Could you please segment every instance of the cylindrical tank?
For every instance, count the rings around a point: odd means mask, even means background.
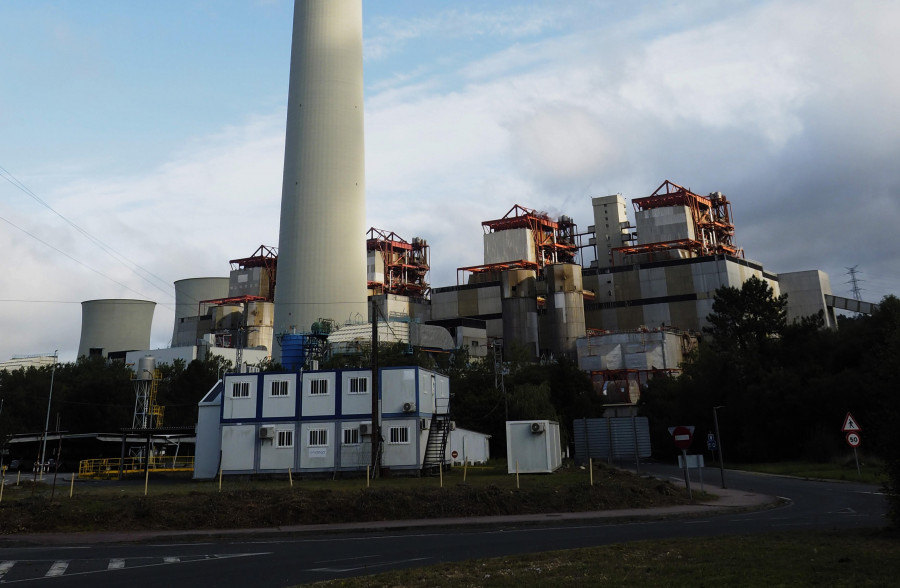
[[[249,327],[262,326],[272,326],[274,318],[274,306],[273,302],[256,301],[247,303],[246,308],[245,324]]]
[[[179,337],[179,326],[185,318],[198,316],[200,311],[199,302],[203,300],[211,300],[225,298],[229,296],[229,277],[200,277],[178,280],[174,282],[176,303],[174,325],[172,341],[172,346],[194,345],[199,334],[194,330]]]
[[[139,358],[135,375],[136,380],[148,381],[152,380],[155,369],[155,358],[151,356],[145,356],[140,358]]]
[[[573,264],[555,264],[544,267],[547,280],[547,314],[550,326],[550,336],[549,347],[554,356],[575,356],[577,339],[586,335],[582,275],[580,266]]]
[[[142,350],[149,349],[153,313],[157,303],[151,301],[127,299],[103,299],[82,302],[82,328],[78,356],[95,356],[106,357],[112,352]]]
[[[501,272],[501,299],[503,335],[504,346],[508,348],[512,343],[521,346],[528,351],[531,358],[536,358],[539,353],[539,336],[536,285],[536,270],[513,269]]]
[[[263,347],[268,350],[272,351],[273,335],[273,326],[274,304],[270,302],[257,301],[247,303],[245,313],[244,321],[247,328],[246,342],[245,345],[248,348],[256,348]]]
[[[275,333],[307,332],[318,318],[331,318],[341,324],[351,317],[367,315],[365,229],[365,200],[363,111],[362,0],[295,0],[279,240],[278,272],[275,296]],[[281,360],[281,353],[277,344],[272,359]]]
[[[301,369],[305,362],[305,351],[306,335],[300,334],[284,334],[281,340],[281,358],[280,362],[284,369],[290,371],[297,371]]]

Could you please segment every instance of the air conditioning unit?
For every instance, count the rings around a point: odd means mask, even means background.
[[[372,423],[361,423],[359,426],[360,435],[367,436],[371,436],[373,428]]]
[[[545,432],[545,423],[539,422],[533,422],[530,427],[531,433],[536,434],[541,434]]]
[[[269,426],[264,426],[259,428],[259,439],[274,439],[275,435],[275,427]]]
[[[420,419],[420,430],[428,430],[430,427],[430,423],[428,419]]]
[[[407,412],[407,413],[416,411],[416,404],[413,402],[407,402],[403,404],[403,412]]]

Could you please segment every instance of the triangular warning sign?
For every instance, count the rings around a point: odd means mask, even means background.
[[[861,431],[861,428],[851,413],[848,412],[845,418],[843,426],[842,431],[847,433],[852,432],[857,432]]]

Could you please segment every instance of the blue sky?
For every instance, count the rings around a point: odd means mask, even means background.
[[[620,192],[627,198],[647,196],[666,178],[702,193],[721,190],[733,201],[737,244],[773,272],[822,269],[830,274],[835,294],[848,295],[846,267],[858,266],[864,298],[875,301],[900,289],[900,197],[900,119],[893,115],[900,100],[898,5],[877,1],[681,2],[364,0],[368,225],[426,239],[432,245],[432,285],[455,284],[457,267],[481,263],[481,221],[500,217],[514,204],[573,217],[583,231],[591,222],[590,197]],[[0,240],[7,264],[0,286],[0,331],[0,358],[58,350],[64,360],[74,359],[80,333],[81,301],[100,298],[143,298],[157,301],[152,346],[165,346],[172,332],[174,279],[228,274],[228,260],[251,254],[260,243],[276,247],[293,2],[289,0],[159,0],[154,2],[3,0],[0,7]]]

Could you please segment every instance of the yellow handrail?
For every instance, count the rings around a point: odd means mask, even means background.
[[[124,475],[143,472],[147,468],[152,472],[165,472],[194,471],[194,456],[151,456],[148,464],[143,456],[123,458],[107,458],[83,460],[79,462],[78,477],[82,478],[118,476],[120,470]]]

